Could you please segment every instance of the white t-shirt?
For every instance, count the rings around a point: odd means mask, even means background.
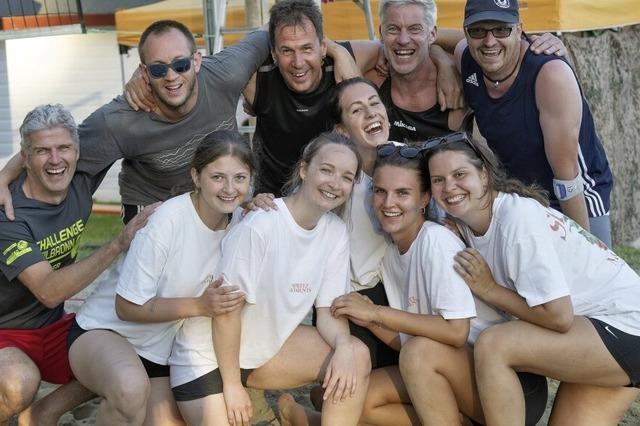
[[[350,258],[351,284],[352,290],[357,291],[374,287],[381,279],[380,269],[383,255],[391,242],[388,236],[383,230],[373,210],[372,203],[372,178],[363,172],[360,173],[360,181],[354,185],[351,199],[348,203],[344,215],[346,224],[349,229],[350,247]]]
[[[184,194],[164,202],[150,217],[148,224],[137,233],[124,260],[121,259],[103,274],[103,279],[96,291],[88,298],[79,311],[77,318],[79,325],[85,329],[109,329],[117,332],[129,341],[140,356],[158,364],[167,365],[175,335],[183,320],[157,323],[139,323],[119,320],[115,312],[115,293],[140,306],[155,296],[167,298],[199,296],[213,279],[212,272],[220,257],[220,242],[227,230],[213,231],[201,221],[188,194]]]
[[[388,247],[383,258],[383,282],[391,307],[409,312],[428,315],[439,315],[446,319],[458,319],[475,317],[476,313],[473,296],[467,285],[453,268],[455,254],[464,249],[464,245],[453,233],[443,226],[426,221],[406,253],[401,254],[395,244]],[[402,344],[409,336],[401,334]]]
[[[242,327],[239,362],[241,368],[258,368],[274,356],[307,314],[312,306],[329,307],[335,298],[348,292],[350,288],[348,279],[349,243],[346,227],[342,220],[333,213],[324,214],[313,230],[305,230],[297,224],[282,199],[275,199],[278,210],[252,212],[230,230],[222,242],[222,255],[214,276],[223,276],[226,283],[239,286],[247,302],[241,314]],[[185,320],[176,340],[171,358],[171,385],[174,387],[194,379],[218,367],[211,339],[211,320],[207,318],[192,318]]]
[[[491,224],[484,236],[477,236],[466,226],[461,227],[469,244],[480,252],[488,263],[497,283],[515,291],[532,307],[569,295],[573,306],[574,314],[599,319],[629,334],[640,335],[640,277],[620,258],[595,237],[584,230],[575,222],[554,209],[544,207],[532,199],[512,194],[500,193],[493,203]]]

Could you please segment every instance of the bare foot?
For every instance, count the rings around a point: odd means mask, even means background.
[[[297,403],[291,394],[285,393],[278,398],[278,406],[282,426],[308,426],[308,420],[304,407]]]

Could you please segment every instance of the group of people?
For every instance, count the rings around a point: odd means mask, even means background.
[[[316,410],[305,409],[286,393],[278,401],[283,424],[377,425],[477,423],[493,425],[536,424],[547,405],[547,376],[561,381],[549,422],[556,424],[615,424],[635,398],[640,377],[640,278],[612,250],[608,214],[612,177],[587,104],[558,39],[524,35],[516,0],[466,0],[464,32],[436,31],[436,9],[433,0],[381,0],[379,41],[332,42],[323,36],[320,8],[311,0],[282,0],[271,9],[269,27],[212,56],[202,56],[189,29],[175,21],[156,21],[139,38],[140,65],[123,94],[99,109],[78,126],[62,105],[41,105],[28,114],[21,127],[21,151],[0,173],[0,271],[0,424],[17,414],[21,424],[55,424],[62,413],[97,394],[102,397],[97,424],[200,425],[249,425],[253,407],[245,388],[284,389],[317,382],[310,395]],[[125,226],[118,236],[87,258],[75,263],[79,241],[91,210],[91,196],[113,162],[124,158],[119,179]],[[237,132],[235,110],[241,94],[258,123],[251,147]],[[64,313],[63,302],[100,276],[100,283],[75,316]],[[40,380],[63,384],[57,390],[34,403]],[[313,326],[300,324],[313,307]],[[470,112],[456,95],[461,85]]]

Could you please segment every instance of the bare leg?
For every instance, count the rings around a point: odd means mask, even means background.
[[[323,376],[332,352],[331,347],[327,344],[314,327],[304,326],[299,326],[289,338],[277,354],[264,365],[252,372],[248,379],[248,386],[265,389],[283,389],[295,387],[318,380]],[[363,406],[369,379],[370,365],[369,349],[359,340],[352,337],[352,343],[356,357],[357,373],[357,388],[355,396],[336,403],[327,401],[323,404],[322,419],[322,425],[357,425]]]
[[[460,412],[481,422],[483,421],[482,411],[475,381],[473,367],[473,355],[469,347],[458,348],[437,342],[425,337],[413,337],[403,345],[400,355],[400,369],[404,382],[421,422],[426,425],[451,425],[460,424]]]
[[[640,393],[637,388],[617,387],[602,387],[590,385],[567,383],[561,383],[555,398],[553,409],[549,421],[549,425],[567,425],[571,424],[588,426],[617,425],[627,409]],[[606,410],[600,409],[604,401],[608,404]]]
[[[8,421],[10,417],[23,411],[31,404],[36,395],[40,382],[40,374],[38,368],[33,362],[25,353],[18,349],[13,347],[0,349],[0,391],[0,425],[4,425]]]
[[[65,413],[78,405],[95,397],[96,395],[74,379],[69,383],[59,387],[41,399],[36,401],[18,416],[18,426],[56,426],[60,417]]]
[[[145,370],[138,356],[129,342],[116,333],[104,330],[92,330],[82,335],[74,342],[69,351],[70,363],[75,376],[82,384],[104,398],[100,405],[96,424],[108,426],[123,425],[141,425],[145,419],[147,402],[150,392],[150,384]]]
[[[560,333],[522,321],[512,321],[489,328],[480,335],[475,347],[475,370],[483,408],[488,424],[495,425],[524,425],[524,398],[515,371],[526,371],[546,376],[565,382],[613,387],[620,387],[629,383],[629,378],[608,351],[590,321],[583,317],[575,317],[572,327],[567,333]],[[622,397],[622,402],[609,399],[600,401],[598,409],[604,411],[603,416],[616,416],[619,410],[616,406],[629,399],[628,394],[625,392],[617,396]]]
[[[226,407],[223,394],[210,395],[196,400],[188,401],[182,401],[178,402],[178,406],[183,417],[188,425],[204,425],[229,426],[226,411]]]
[[[360,422],[368,425],[387,426],[419,425],[420,423],[402,379],[398,366],[391,366],[387,367],[374,369],[371,374],[363,412],[361,417]]]
[[[159,377],[150,379],[150,395],[147,404],[147,412],[144,424],[146,426],[181,426],[185,425],[175,400],[171,391],[169,377]]]

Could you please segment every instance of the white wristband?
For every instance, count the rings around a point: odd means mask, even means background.
[[[584,191],[584,182],[579,172],[575,178],[571,180],[567,180],[553,179],[553,187],[554,193],[556,197],[559,201],[565,201],[570,199]]]

